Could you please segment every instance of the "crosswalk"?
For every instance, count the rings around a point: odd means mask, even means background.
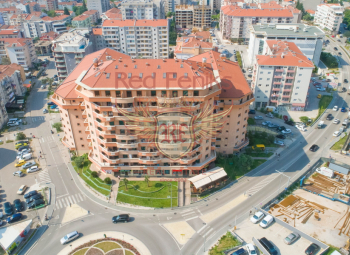
[[[41,171],[38,175],[40,182],[49,183],[51,182],[51,180],[47,169],[45,169]]]
[[[34,117],[30,117],[30,119],[32,123],[39,122],[40,121],[41,122],[45,121],[45,116],[36,116]]]
[[[39,138],[39,142],[42,143],[51,142],[49,141],[54,141],[54,137],[52,134],[51,136],[41,137]]]
[[[201,228],[196,232],[204,238],[209,239],[211,239],[209,238],[217,232],[209,225],[205,225]]]
[[[189,208],[191,209],[188,209],[181,211],[180,215],[181,213],[181,215],[185,220],[186,221],[192,220],[193,219],[198,218],[197,213],[193,208]]]
[[[279,173],[274,173],[272,174],[247,191],[246,190],[245,195],[250,196],[254,195],[256,193],[261,190],[261,189],[265,187],[280,175]]]
[[[77,193],[77,194],[72,195],[61,198],[56,200],[55,209],[56,210],[70,206],[74,204],[78,204],[78,203],[83,201],[86,199],[85,195],[81,193]]]

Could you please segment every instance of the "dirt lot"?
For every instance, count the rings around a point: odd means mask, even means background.
[[[285,244],[283,240],[287,236],[291,233],[291,231],[283,227],[275,222],[266,229],[261,228],[258,224],[254,224],[248,219],[239,225],[235,232],[247,243],[252,243],[252,238],[254,237],[258,239],[264,237],[268,239],[275,246],[277,251],[282,255],[289,255],[304,254],[305,249],[312,243],[304,238],[300,238],[296,241],[290,245]]]
[[[349,237],[342,233],[338,235],[341,227],[344,222],[346,217],[343,217],[348,210],[349,206],[345,204],[340,202],[336,202],[300,189],[298,189],[292,195],[298,196],[308,201],[313,202],[330,209],[324,209],[324,213],[320,212],[319,215],[319,221],[313,214],[303,225],[302,221],[306,217],[300,219],[296,218],[295,223],[295,227],[301,231],[327,244],[330,244],[337,247],[343,247]],[[289,218],[287,220],[290,225],[294,226],[294,221]],[[271,213],[274,215],[278,215],[280,213],[275,210]],[[284,215],[277,217],[282,220],[285,218]],[[338,222],[338,224],[335,229],[335,227]],[[349,233],[350,231],[344,231]],[[305,212],[299,213],[301,214]]]

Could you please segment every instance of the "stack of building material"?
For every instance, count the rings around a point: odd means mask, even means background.
[[[336,224],[334,227],[335,229],[337,225],[344,219],[344,221],[343,223],[339,229],[340,230],[338,235],[341,235],[342,233],[348,236],[350,236],[349,234],[350,232],[350,216],[349,207],[346,212],[340,219]]]

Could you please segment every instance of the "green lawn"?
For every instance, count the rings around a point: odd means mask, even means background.
[[[255,125],[255,120],[252,118],[248,118],[248,125]]]
[[[72,164],[74,168],[79,175],[87,184],[98,192],[106,196],[109,196],[111,186],[106,184],[99,178],[95,178],[91,176],[91,170],[89,169],[91,164],[90,162],[86,162],[84,163],[84,167],[79,169],[73,161],[72,160]],[[104,190],[107,189],[109,190]]]
[[[338,251],[339,253],[340,249],[335,247],[331,245],[328,246],[330,246],[328,250],[326,251],[328,252],[322,255],[331,255],[334,251]]]
[[[338,151],[336,150],[341,150],[345,143],[348,136],[347,137],[347,133],[345,133],[345,136],[343,138],[339,139],[339,141],[334,144],[331,148],[331,150]]]
[[[73,255],[85,255],[86,251],[90,248],[85,248],[83,249],[82,249],[74,253]]]
[[[333,96],[325,95],[323,95],[320,100],[319,103],[319,111],[317,117],[316,116],[315,120],[318,119],[321,114],[325,111],[332,100],[333,98]]]
[[[171,190],[167,185],[171,182],[167,182],[149,181],[149,188],[145,181],[129,181],[127,190],[122,180],[120,181],[118,192],[117,201],[131,204],[136,205],[148,207],[155,207],[159,208],[164,207],[171,207],[170,195],[171,197]],[[177,208],[177,198],[178,182],[172,182],[172,206]]]
[[[93,246],[101,249],[105,252],[106,253],[111,250],[118,248],[122,248],[121,246],[114,242],[101,242]]]
[[[224,254],[222,252],[226,250],[230,249],[237,246],[241,244],[230,232],[227,232],[227,234],[221,237],[218,244],[213,247],[209,252],[209,255],[220,255]]]
[[[262,159],[255,159],[253,162],[252,169],[255,169],[256,168],[267,161],[268,160]]]
[[[275,153],[271,152],[266,153],[264,152],[245,152],[245,154],[250,156],[253,157],[267,157],[267,158],[273,155]]]

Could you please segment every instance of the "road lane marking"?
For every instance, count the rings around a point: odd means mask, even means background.
[[[77,203],[81,202],[79,198],[78,194],[76,194],[74,195],[77,202]]]
[[[199,233],[204,229],[207,227],[210,227],[207,225],[203,225],[203,227],[198,230],[197,233]]]
[[[63,199],[67,202],[67,207],[69,205],[69,201],[68,201],[67,197]]]
[[[204,234],[203,233],[203,237],[206,237],[212,230],[213,232],[213,228],[212,227],[209,231]]]
[[[74,204],[72,201],[71,196],[68,197],[68,198],[70,202],[70,205]]]
[[[183,216],[184,216],[195,213],[195,211],[190,212],[185,214],[180,214]]]
[[[197,216],[193,217],[190,218],[184,220],[187,221],[194,219],[199,217]]]
[[[77,204],[77,202],[74,197],[74,195],[71,196],[71,197],[73,201],[73,204]]]

